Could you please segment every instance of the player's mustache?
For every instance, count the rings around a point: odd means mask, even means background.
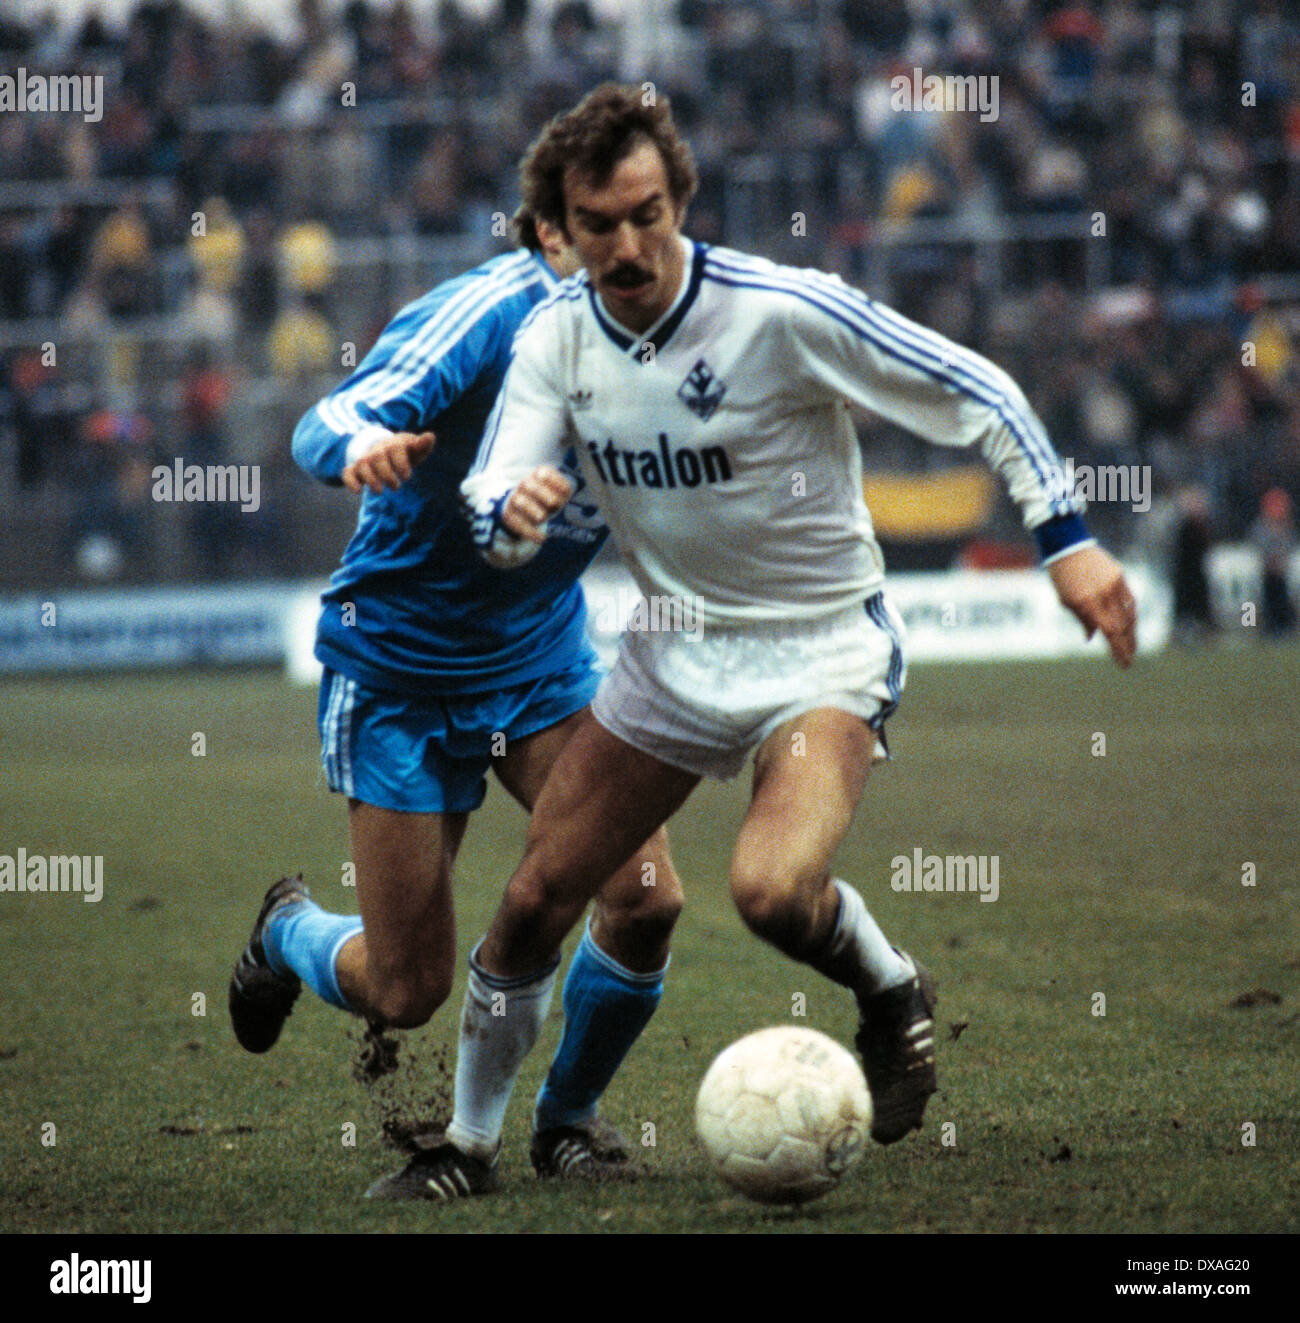
[[[634,266],[623,266],[616,269],[605,277],[605,284],[620,288],[631,288],[647,282],[650,278],[649,274]]]

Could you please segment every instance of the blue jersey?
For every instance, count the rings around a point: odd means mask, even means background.
[[[577,579],[607,535],[603,522],[584,492],[571,456],[565,466],[576,485],[574,499],[553,521],[545,548],[522,570],[494,570],[476,553],[458,497],[508,366],[514,334],[532,308],[558,284],[540,256],[518,251],[492,260],[431,290],[397,314],[353,375],[303,417],[293,434],[293,456],[303,469],[327,483],[340,484],[351,438],[365,429],[437,434],[435,449],[396,491],[364,492],[355,532],[323,598],[315,654],[327,667],[373,688],[424,694],[475,692],[528,681],[565,667],[587,637],[585,603]]]

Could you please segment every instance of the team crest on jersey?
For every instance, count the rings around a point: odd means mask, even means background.
[[[689,409],[703,421],[707,421],[717,409],[727,389],[726,385],[717,378],[704,359],[699,358],[681,385],[677,393]]]

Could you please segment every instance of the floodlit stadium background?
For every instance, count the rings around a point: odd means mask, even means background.
[[[21,3],[0,16],[0,72],[103,76],[101,116],[0,111],[0,671],[197,661],[278,661],[288,648],[309,652],[312,594],[336,562],[354,520],[353,500],[298,473],[287,446],[295,419],[345,374],[403,302],[501,248],[500,221],[516,204],[515,161],[544,119],[609,75],[666,92],[697,155],[702,184],[686,225],[691,236],[830,270],[1005,366],[1026,390],[1063,457],[1125,485],[1092,504],[1091,526],[1131,564],[1144,605],[1144,644],[1255,629],[1242,604],[1261,601],[1261,551],[1296,574],[1291,506],[1300,498],[1300,381],[1295,342],[1300,294],[1300,22],[1289,4],[915,0],[501,4]],[[1039,579],[1014,572],[1032,561],[1012,505],[972,454],[932,447],[864,415],[859,418],[872,507],[919,656],[1048,654],[1079,646]],[[155,501],[151,474],[176,462],[256,466],[260,508]],[[900,109],[899,88],[944,75],[975,75],[996,96],[996,115],[958,107]],[[620,583],[606,556],[596,580],[610,590]],[[57,600],[64,630],[41,616]]]

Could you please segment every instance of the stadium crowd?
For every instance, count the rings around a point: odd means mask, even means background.
[[[175,0],[141,0],[121,28],[92,15],[72,26],[0,16],[3,68],[103,75],[103,116],[0,114],[0,421],[12,459],[4,486],[80,481],[125,502],[141,454],[173,455],[193,431],[217,457],[232,391],[210,377],[266,371],[286,392],[276,424],[293,413],[294,381],[339,370],[339,343],[366,344],[409,289],[386,288],[379,308],[338,282],[336,254],[350,242],[385,235],[495,247],[516,198],[515,161],[539,125],[605,76],[650,82],[668,95],[698,159],[702,184],[687,228],[692,235],[835,271],[1001,363],[1022,383],[1061,452],[1080,463],[1150,465],[1156,496],[1170,512],[1198,510],[1211,538],[1247,537],[1271,491],[1300,502],[1300,17],[1282,0],[650,0],[612,22],[579,1],[549,6],[504,0],[477,18],[454,3],[302,0],[286,33],[254,22],[209,22]],[[78,382],[35,350],[31,325],[121,331],[163,317],[194,345],[176,358],[171,403],[137,371],[115,395],[101,378]],[[933,73],[996,79],[996,116],[948,107],[900,114],[898,88]],[[951,460],[864,419],[867,461],[904,469]],[[217,571],[250,567],[231,555],[228,529],[196,529]],[[1131,510],[1100,510],[1103,532],[1123,545],[1143,536]],[[51,463],[55,432],[75,438],[72,466]],[[898,242],[907,223],[927,222],[925,242]],[[1013,236],[994,248],[969,239],[1001,227]],[[1073,238],[1040,223],[1078,218]],[[287,434],[263,438],[263,452],[287,448]]]

